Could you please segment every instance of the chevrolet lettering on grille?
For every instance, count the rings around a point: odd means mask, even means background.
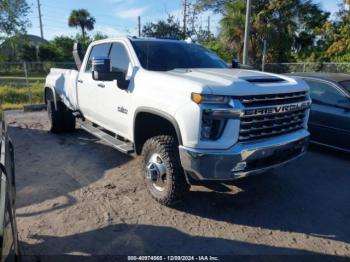
[[[304,101],[306,102],[302,102],[290,104],[285,105],[268,107],[258,108],[248,109],[244,110],[244,116],[250,116],[267,115],[283,113],[289,112],[293,111],[304,110],[310,107],[311,105],[311,101]]]

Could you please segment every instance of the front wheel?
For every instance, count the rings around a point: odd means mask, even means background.
[[[190,187],[185,178],[185,174],[180,162],[178,148],[178,144],[175,138],[172,136],[163,135],[165,136],[158,136],[148,139],[145,143],[142,150],[143,166],[145,170],[145,175],[147,188],[153,198],[160,203],[164,205],[170,206],[181,200],[185,193],[188,191]]]

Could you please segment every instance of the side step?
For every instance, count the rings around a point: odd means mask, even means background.
[[[89,133],[102,140],[110,145],[119,151],[126,154],[130,154],[134,153],[134,147],[133,143],[122,141],[107,133],[97,127],[95,127],[89,122],[88,121],[84,122],[80,121],[80,125],[82,129],[83,129]]]

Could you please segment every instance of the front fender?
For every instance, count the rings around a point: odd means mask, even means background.
[[[157,116],[161,117],[169,121],[173,126],[176,132],[177,137],[179,144],[179,145],[183,145],[181,132],[177,121],[173,116],[168,113],[164,112],[164,111],[148,107],[139,107],[135,112],[133,122],[133,126],[135,127],[136,119],[138,114],[141,113],[148,113],[153,114]],[[133,141],[135,141],[135,128],[134,129]]]

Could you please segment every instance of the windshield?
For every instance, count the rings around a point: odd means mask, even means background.
[[[152,41],[149,40],[145,41],[131,41],[140,62],[143,68],[152,71],[167,71],[180,68],[182,69],[195,68],[228,68],[225,62],[212,52],[198,45],[184,42],[174,41]]]

